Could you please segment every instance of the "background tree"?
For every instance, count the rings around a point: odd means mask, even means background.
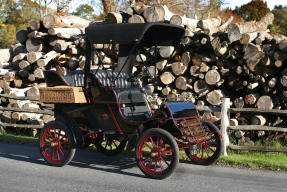
[[[87,4],[83,4],[79,6],[72,14],[78,16],[88,19],[93,19],[94,17],[94,11],[93,7]]]
[[[287,7],[283,7],[282,5],[280,6],[275,6],[275,7],[272,12],[274,14],[274,18],[273,25],[271,27],[271,32],[275,34],[280,34],[287,35]]]
[[[0,47],[3,48],[8,47],[12,44],[16,43],[16,32],[19,30],[24,29],[28,26],[30,21],[34,19],[39,17],[39,5],[35,2],[31,0],[7,0],[3,2],[1,2],[0,7],[1,11],[0,16],[0,20],[1,24],[0,29]]]
[[[265,15],[270,12],[270,10],[267,5],[267,3],[261,0],[252,0],[250,3],[243,5],[239,8],[239,16],[245,20],[246,21],[256,20],[258,21]]]
[[[242,22],[242,20],[237,14],[237,13],[229,8],[227,9],[225,9],[220,12],[219,15],[222,20],[222,22],[226,22],[232,15],[233,19],[231,23],[235,23]]]

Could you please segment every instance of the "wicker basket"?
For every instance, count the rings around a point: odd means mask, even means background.
[[[55,87],[43,87],[39,89],[40,91],[40,102],[47,103],[87,103],[84,92],[82,87],[77,87],[61,86],[57,86]]]

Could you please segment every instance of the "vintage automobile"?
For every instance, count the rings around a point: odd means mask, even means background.
[[[217,161],[221,153],[221,133],[214,124],[202,120],[194,104],[190,102],[166,102],[159,98],[153,97],[147,87],[142,85],[142,78],[150,74],[143,65],[143,72],[132,74],[132,68],[135,62],[135,56],[145,51],[152,46],[157,50],[158,46],[165,46],[169,45],[178,46],[185,33],[185,29],[179,26],[167,24],[151,23],[129,24],[115,24],[95,23],[85,29],[86,53],[85,70],[77,70],[65,76],[51,70],[44,73],[47,87],[40,89],[40,101],[55,104],[55,120],[46,124],[43,128],[40,135],[40,153],[47,163],[56,166],[64,166],[72,160],[77,148],[86,147],[93,143],[99,151],[107,155],[115,155],[127,148],[135,148],[135,154],[137,165],[146,176],[157,179],[162,179],[170,175],[175,169],[179,161],[179,150],[183,150],[193,163],[204,165],[209,165]],[[98,56],[101,66],[101,59],[93,44],[102,44],[119,45],[118,61],[112,69],[101,69],[91,70],[95,56]],[[153,63],[145,63],[145,65],[153,65]],[[151,57],[157,54],[155,50]]]

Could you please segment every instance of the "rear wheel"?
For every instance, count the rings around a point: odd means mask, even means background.
[[[118,154],[122,152],[124,149],[127,143],[127,141],[128,139],[124,136],[117,134],[106,134],[104,139],[98,139],[95,144],[98,151],[108,156],[113,156]]]
[[[217,161],[220,156],[222,148],[222,144],[220,131],[218,129],[214,124],[208,122],[204,122],[204,124],[203,124],[205,128],[207,140],[204,140],[196,144],[190,145],[190,147],[189,148],[185,150],[186,154],[193,163],[200,165],[209,165],[213,164]]]
[[[68,128],[61,122],[57,121],[52,121],[45,125],[42,129],[40,136],[40,152],[45,161],[51,165],[56,166],[63,166],[69,163],[73,158],[76,150],[75,147],[74,142],[74,138],[72,134]]]
[[[158,128],[154,128],[146,131],[139,137],[136,148],[136,157],[137,163],[142,172],[147,176],[151,178],[158,179],[163,179],[169,176],[175,169],[179,161],[179,151],[178,146],[172,135],[168,132],[162,129]]]

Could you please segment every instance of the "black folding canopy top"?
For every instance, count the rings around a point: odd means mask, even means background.
[[[133,23],[113,24],[101,23],[97,23],[91,25],[85,29],[86,36],[87,36],[91,44],[96,44],[94,43],[103,44],[113,43],[124,44],[138,44],[142,46],[165,45],[177,45],[183,37],[185,32],[185,29],[179,26],[170,24],[156,23]]]

